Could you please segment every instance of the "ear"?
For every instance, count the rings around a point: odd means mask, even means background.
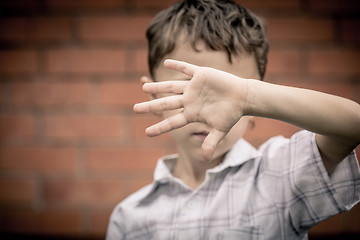
[[[142,76],[140,80],[141,83],[143,84],[147,83],[151,83],[154,82],[153,79],[150,78],[146,76]],[[156,95],[152,94],[149,94],[149,99],[152,100],[156,99],[157,98]]]

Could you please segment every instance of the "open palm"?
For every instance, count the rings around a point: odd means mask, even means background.
[[[161,134],[184,126],[193,122],[199,122],[207,124],[211,129],[209,134],[205,139],[202,145],[202,150],[204,158],[210,162],[216,148],[219,143],[244,114],[244,110],[246,106],[246,100],[248,91],[247,80],[222,71],[211,68],[203,67],[199,67],[188,63],[172,60],[166,60],[163,65],[170,69],[182,72],[190,77],[191,81],[178,81],[174,80],[144,84],[143,91],[150,94],[169,93],[173,95],[137,104],[134,107],[134,111],[138,113],[155,112],[161,112],[171,110],[182,109],[178,113],[146,129],[147,136],[156,136]]]

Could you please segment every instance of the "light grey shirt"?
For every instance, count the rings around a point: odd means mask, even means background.
[[[281,137],[275,137],[266,142],[257,150],[244,140],[240,139],[227,154],[223,162],[217,166],[207,171],[205,180],[199,188],[195,190],[190,189],[179,179],[171,175],[177,160],[176,154],[159,159],[154,175],[153,183],[141,189],[127,198],[115,207],[111,216],[106,238],[110,240],[121,239],[167,239],[278,239],[307,239],[307,231],[321,221],[335,214],[348,210],[360,200],[360,176],[358,162],[354,152],[345,158],[336,168],[330,177],[324,166],[315,141],[315,134],[305,131],[301,131],[288,139]]]

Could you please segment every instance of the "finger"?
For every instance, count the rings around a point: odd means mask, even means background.
[[[208,135],[205,139],[202,145],[202,153],[205,160],[210,162],[212,159],[217,146],[220,142],[225,136],[226,135],[224,132],[216,130],[217,129],[212,129]]]
[[[188,84],[188,81],[167,81],[163,82],[159,82],[149,83],[145,83],[142,88],[144,92],[149,94],[168,93],[172,93],[179,94],[183,93],[185,88]]]
[[[149,127],[145,130],[146,134],[151,137],[157,136],[159,135],[184,126],[189,123],[186,119],[184,114],[183,113],[179,113],[179,114],[174,115],[156,124]]]
[[[194,75],[197,68],[197,66],[192,64],[186,63],[186,62],[169,59],[168,59],[164,61],[164,66],[170,69],[174,70],[179,71],[191,77]]]
[[[133,110],[137,113],[141,113],[156,112],[156,113],[165,111],[178,109],[183,107],[182,100],[182,95],[172,95],[174,96],[170,96],[152,100],[150,101],[139,103],[134,105]]]

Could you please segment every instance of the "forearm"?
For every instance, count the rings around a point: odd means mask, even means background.
[[[350,100],[332,95],[310,90],[284,86],[258,81],[254,81],[250,80],[248,98],[246,110],[246,115],[258,116],[276,119],[290,123],[319,134],[341,138],[358,144],[360,140],[360,105]]]
[[[317,143],[320,150],[327,156],[335,156],[334,160],[335,162],[343,155],[345,155],[360,143],[360,105],[350,100],[332,95],[310,90],[283,86],[258,81],[248,80],[249,90],[245,112],[246,115],[258,116],[281,120],[319,134],[317,137]]]

